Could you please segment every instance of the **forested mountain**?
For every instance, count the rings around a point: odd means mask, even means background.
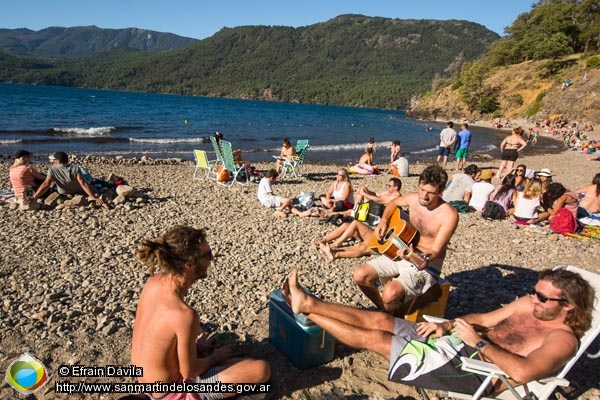
[[[164,51],[182,48],[198,40],[183,37],[170,33],[165,33],[136,28],[120,29],[102,29],[95,26],[85,26],[68,28],[60,27],[52,27],[36,31],[25,29],[0,29],[0,49],[7,53],[18,56],[67,57],[84,57],[118,48],[127,48],[151,51]]]
[[[255,26],[224,28],[213,36],[180,49],[167,52],[151,53],[121,48],[79,59],[46,59],[0,55],[0,80],[21,82],[222,97],[259,99],[386,108],[406,108],[412,97],[421,95],[430,88],[433,77],[451,77],[457,75],[463,62],[479,58],[499,36],[481,25],[466,21],[404,20],[354,15],[343,15],[328,21],[300,28]]]
[[[424,118],[481,118],[498,116],[544,118],[550,113],[561,113],[575,120],[587,119],[600,122],[600,109],[598,99],[598,86],[593,77],[600,76],[597,71],[600,67],[600,2],[596,0],[539,0],[529,12],[521,14],[506,31],[507,35],[492,44],[490,51],[478,60],[463,63],[460,72],[453,79],[434,79],[431,91],[418,102],[409,115]],[[568,90],[561,90],[567,80],[575,84]]]

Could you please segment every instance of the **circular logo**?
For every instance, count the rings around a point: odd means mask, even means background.
[[[21,393],[26,394],[30,394],[36,391],[44,385],[48,380],[45,367],[41,362],[29,354],[25,352],[21,357],[12,363],[7,370],[5,379],[8,384]]]

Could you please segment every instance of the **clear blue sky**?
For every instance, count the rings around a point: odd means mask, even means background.
[[[2,3],[0,14],[0,27],[9,29],[22,28],[38,30],[52,26],[68,27],[94,25],[103,28],[127,28],[132,27],[172,33],[182,36],[203,39],[211,36],[223,27],[233,27],[249,25],[286,26],[297,27],[326,21],[342,14],[360,14],[368,16],[404,19],[461,19],[478,23],[503,36],[505,27],[510,26],[519,14],[530,11],[533,0],[453,0],[302,0],[298,1],[280,0],[150,0],[9,0]]]

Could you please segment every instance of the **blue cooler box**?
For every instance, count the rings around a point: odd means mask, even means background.
[[[300,369],[310,368],[333,360],[335,338],[316,325],[302,314],[295,315],[290,307],[285,301],[280,290],[276,290],[270,294],[269,307],[269,339],[283,354],[287,356],[296,367]]]

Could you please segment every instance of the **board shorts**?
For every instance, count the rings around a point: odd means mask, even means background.
[[[416,324],[399,318],[395,318],[395,324],[391,339],[390,362],[388,373],[388,380],[434,390],[445,390],[463,393],[475,393],[487,376],[464,371],[460,367],[462,357],[479,359],[476,349],[467,346],[461,340],[448,335],[439,338],[429,339],[420,336],[416,331]],[[494,390],[491,384],[486,390],[487,395]]]
[[[272,208],[277,208],[281,206],[281,202],[282,198],[279,196],[273,195],[269,195],[271,196],[266,196],[259,200],[261,204],[265,207]]]
[[[415,265],[405,260],[393,261],[385,256],[377,256],[366,263],[374,268],[378,275],[382,285],[391,280],[399,282],[402,286],[405,292],[405,297],[404,302],[410,301],[426,292],[433,286],[437,284],[437,278],[426,270],[419,271]],[[431,261],[429,269],[436,275],[440,273],[443,260],[436,260]]]
[[[517,150],[513,149],[507,149],[503,151],[501,155],[501,159],[507,161],[512,161],[512,162],[516,161],[518,157],[518,153]]]
[[[468,148],[460,148],[456,151],[455,155],[455,159],[466,159],[468,155]]]
[[[449,147],[439,146],[438,151],[438,156],[448,156],[450,153],[450,149]]]

